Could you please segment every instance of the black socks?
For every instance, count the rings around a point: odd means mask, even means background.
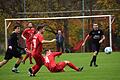
[[[93,56],[93,57],[90,63],[90,66],[92,66],[93,61],[95,66],[96,64],[96,56]]]
[[[16,68],[21,64],[15,64],[14,68],[15,67]]]

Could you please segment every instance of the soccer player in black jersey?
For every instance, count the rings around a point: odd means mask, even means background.
[[[91,43],[92,49],[94,52],[93,51],[93,56],[90,62],[90,68],[94,62],[94,66],[97,67],[98,65],[96,63],[96,59],[99,52],[100,46],[103,41],[105,38],[104,34],[102,30],[98,28],[98,24],[93,24],[93,29],[87,36],[83,42],[82,46],[84,46],[89,36],[91,37]]]
[[[10,38],[8,39],[8,47],[3,61],[0,62],[0,67],[1,67],[6,64],[9,60],[12,59],[12,57],[19,58],[18,61],[15,64],[12,70],[13,72],[18,73],[19,71],[18,71],[18,67],[20,64],[22,60],[23,59],[22,54],[19,52],[19,50],[24,50],[24,48],[22,48],[18,45],[18,34],[20,32],[20,27],[19,26],[16,26],[14,27],[14,30],[10,36]],[[18,50],[18,49],[20,49]]]

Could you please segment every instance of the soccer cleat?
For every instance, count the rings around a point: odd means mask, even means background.
[[[33,64],[33,62],[30,62],[30,64]]]
[[[82,66],[80,69],[79,67],[79,71],[82,71],[84,67]]]
[[[90,62],[90,67],[92,67],[92,62]]]
[[[96,67],[98,67],[98,65],[93,65]]]
[[[92,67],[92,64],[90,64],[90,67]]]
[[[20,71],[18,69],[13,67],[12,72],[19,73]]]
[[[32,68],[29,68],[28,70],[29,76],[34,76],[36,75],[32,73]]]

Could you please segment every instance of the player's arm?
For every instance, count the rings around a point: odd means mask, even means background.
[[[43,40],[40,42],[45,43],[49,43],[57,41],[55,40],[57,39],[54,39],[50,40]]]
[[[17,36],[17,35],[13,33],[10,37],[9,41],[8,39],[8,45],[9,43],[8,48],[12,50],[13,47],[22,49],[24,49],[19,46],[17,40],[16,42],[17,38],[16,40]]]
[[[16,36],[13,34],[11,34],[9,39],[8,40],[8,48],[12,50],[12,49],[15,44],[14,39],[15,41]]]
[[[22,33],[21,37],[25,40],[27,39],[25,38],[24,35],[26,31],[25,29]]]
[[[62,53],[63,52],[52,52],[53,56],[60,56]]]
[[[21,37],[25,40],[27,39],[23,36],[23,35],[22,33]]]
[[[50,43],[56,41],[56,39],[48,40],[44,40],[43,36],[39,36],[38,38],[41,43]]]
[[[90,35],[88,34],[85,38],[83,42],[82,46],[84,46],[86,42]]]
[[[100,41],[98,42],[101,43],[102,43],[105,38],[105,35],[102,35],[102,37]]]
[[[26,37],[24,35],[26,34],[27,30],[26,28],[22,33],[21,37],[25,40],[26,40]]]

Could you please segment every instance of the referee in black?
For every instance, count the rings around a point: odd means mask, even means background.
[[[8,40],[8,47],[3,61],[0,62],[0,67],[1,67],[7,63],[11,58],[12,60],[12,57],[19,58],[12,69],[13,72],[18,73],[19,71],[18,72],[18,67],[20,64],[23,58],[22,55],[19,50],[24,50],[24,48],[21,48],[18,44],[18,39],[19,41],[18,35],[20,31],[20,27],[18,26],[16,26],[12,29],[14,29],[11,35],[10,34],[10,38]]]
[[[98,28],[98,24],[93,24],[93,29],[87,36],[83,42],[82,46],[84,46],[88,38],[91,37],[91,46],[93,51],[93,55],[91,60],[90,62],[90,66],[91,68],[94,62],[94,66],[97,67],[98,65],[96,63],[96,59],[99,52],[100,46],[103,41],[105,38],[104,34],[102,30]]]

